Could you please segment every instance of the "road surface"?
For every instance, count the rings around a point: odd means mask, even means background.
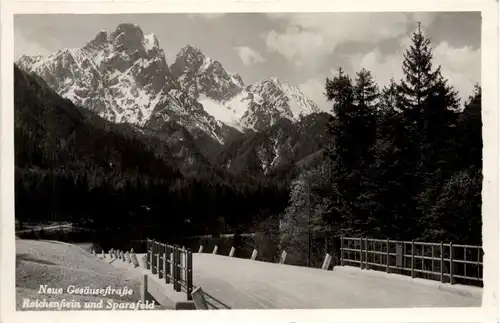
[[[438,289],[439,284],[431,281],[422,283],[408,281],[408,279],[386,274],[374,275],[357,269],[349,270],[342,268],[332,271],[262,262],[217,255],[193,253],[193,277],[195,286],[201,286],[203,290],[233,309],[321,309],[364,308],[443,307],[481,307],[481,297]]]

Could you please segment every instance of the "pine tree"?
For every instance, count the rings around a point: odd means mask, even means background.
[[[430,38],[424,36],[418,22],[418,28],[412,37],[412,45],[405,51],[404,56],[403,67],[404,78],[401,82],[399,90],[402,95],[402,101],[404,109],[420,108],[429,95],[433,92],[435,85],[439,82],[441,74],[441,67],[433,69],[432,62],[433,57]]]
[[[348,171],[347,166],[349,163],[347,154],[349,146],[352,141],[349,137],[349,132],[348,127],[349,123],[348,118],[353,109],[354,91],[351,79],[340,67],[338,73],[339,74],[331,79],[327,78],[325,95],[328,101],[333,102],[331,113],[335,116],[331,118],[328,126],[328,130],[330,137],[329,145],[327,146],[326,153],[328,163],[331,194],[332,207],[329,213],[329,222],[341,224],[345,222],[343,217],[352,212],[347,211],[348,204],[345,203],[345,195],[347,187],[345,184],[346,175]]]
[[[378,107],[379,95],[380,95],[378,86],[374,80],[370,71],[363,68],[357,75],[355,82],[353,94],[353,99],[354,103],[358,106],[365,107],[370,111],[376,111]]]
[[[354,91],[352,81],[348,75],[344,73],[343,69],[339,68],[338,76],[336,76],[332,79],[326,78],[326,90],[325,95],[328,101],[332,101],[333,104],[331,112],[337,116],[341,116],[347,112],[354,99]]]
[[[360,72],[358,72],[355,80],[354,89],[353,101],[355,108],[352,113],[352,117],[355,121],[354,122],[357,126],[356,132],[357,136],[356,143],[359,147],[358,151],[360,159],[364,162],[361,167],[365,166],[366,168],[373,160],[370,150],[375,141],[376,135],[376,119],[377,111],[380,101],[380,93],[378,85],[373,78],[370,71],[363,68]]]
[[[334,137],[332,148],[329,152],[332,166],[332,190],[336,195],[332,197],[333,205],[330,222],[339,221],[342,225],[341,231],[351,233],[356,232],[360,233],[367,230],[367,224],[371,215],[367,201],[367,193],[369,178],[368,170],[373,161],[372,147],[375,141],[376,130],[375,123],[375,109],[379,96],[377,86],[373,80],[369,71],[363,70],[358,74],[354,87],[349,77],[339,70],[339,74],[332,80],[326,83],[327,99],[334,102],[333,107],[335,118],[329,128]]]
[[[454,171],[453,147],[456,133],[454,126],[456,122],[456,116],[455,111],[459,102],[457,93],[442,76],[440,66],[434,69],[432,62],[433,57],[430,38],[424,36],[419,23],[417,31],[413,34],[411,47],[404,53],[403,69],[404,77],[398,89],[401,95],[401,105],[403,126],[396,135],[395,145],[401,152],[398,157],[402,162],[404,170],[401,179],[406,190],[405,196],[412,198],[407,200],[403,199],[407,214],[406,221],[413,223],[412,229],[407,231],[407,238],[412,238],[418,236],[425,225],[426,218],[429,214],[430,208],[434,203],[444,182]]]
[[[391,78],[389,84],[383,87],[381,94],[379,108],[378,110],[380,115],[384,116],[385,115],[393,114],[398,111],[401,106],[401,100],[399,91],[398,86],[394,78]]]

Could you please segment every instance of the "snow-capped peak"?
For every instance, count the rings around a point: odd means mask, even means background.
[[[173,64],[169,67],[164,53],[155,34],[145,34],[137,24],[121,23],[111,33],[104,30],[99,31],[94,38],[80,48],[64,49],[48,55],[24,56],[17,61],[18,66],[28,72],[34,72],[44,79],[46,83],[62,96],[71,100],[77,105],[85,107],[114,122],[127,122],[143,126],[149,124],[161,129],[161,123],[173,120],[190,130],[199,129],[220,142],[224,141],[225,134],[233,131],[226,126],[242,130],[247,129],[261,130],[284,118],[294,121],[299,120],[301,116],[320,111],[317,106],[303,95],[297,87],[282,82],[275,76],[246,87],[240,75],[226,71],[222,63],[204,54],[200,48],[190,45],[183,47],[177,55]]]
[[[218,102],[224,102],[231,98],[242,90],[244,86],[243,82],[240,76],[226,71],[221,63],[207,56],[198,48],[192,45],[187,45],[181,49],[177,55],[174,63],[170,66],[173,76],[182,88],[186,89],[193,97],[198,98],[202,95]]]
[[[159,42],[154,34],[145,35],[137,24],[120,24],[109,35],[104,29],[81,48],[61,50],[47,56],[23,57],[17,62],[18,66],[29,72],[33,72],[46,80],[47,84],[62,96],[71,100],[77,105],[90,109],[112,122],[127,122],[143,126],[149,123],[159,127],[159,123],[174,120],[188,129],[196,129],[219,141],[224,141],[225,126],[204,111],[202,106],[180,88],[173,79],[166,61],[165,53],[159,46]]]
[[[320,112],[320,110],[316,104],[305,96],[296,86],[281,82],[277,77],[273,77],[247,87],[229,100],[222,103],[218,103],[211,99],[206,97],[199,99],[206,110],[217,119],[222,121],[231,126],[241,129],[252,129],[257,131],[272,125],[281,119],[285,118],[294,122],[307,115]]]
[[[146,50],[149,51],[155,48],[159,48],[159,42],[155,34],[151,33],[152,34],[145,35],[144,38],[143,44]]]
[[[200,49],[193,45],[188,44],[182,48],[181,49],[177,55],[177,57],[198,56],[204,56]]]

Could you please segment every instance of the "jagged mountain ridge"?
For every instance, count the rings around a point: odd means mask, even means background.
[[[244,85],[242,78],[236,74],[228,73],[224,68],[221,63],[210,58],[205,55],[197,48],[191,45],[186,45],[176,56],[175,62],[170,67],[173,76],[183,90],[187,91],[193,97],[197,99],[202,94],[214,100],[223,102],[233,97],[243,89]]]
[[[69,99],[74,103],[95,112],[102,117],[110,121],[119,123],[124,122],[143,126],[152,120],[165,122],[173,120],[195,133],[199,130],[219,143],[224,143],[226,139],[225,134],[230,134],[232,130],[227,126],[209,115],[195,99],[184,92],[174,80],[167,63],[164,51],[160,49],[157,38],[153,35],[144,35],[139,26],[131,24],[121,24],[109,35],[103,30],[94,39],[81,48],[61,50],[48,56],[22,57],[17,62],[18,66],[28,72],[37,74],[45,80],[50,87],[63,97]]]
[[[220,121],[241,131],[248,130],[260,131],[276,123],[279,119],[284,118],[295,122],[305,115],[322,112],[317,105],[303,94],[296,86],[281,82],[275,77],[264,80],[251,85],[245,85],[240,75],[227,72],[221,63],[206,56],[196,47],[188,45],[177,54],[175,61],[171,66],[172,75],[182,88],[201,103],[206,111]]]
[[[198,48],[189,45],[180,50],[172,66],[168,66],[166,56],[154,34],[145,35],[139,26],[132,24],[120,24],[110,35],[105,31],[99,32],[96,37],[81,48],[61,50],[47,56],[21,57],[17,63],[24,70],[38,74],[59,94],[113,122],[126,122],[159,130],[165,122],[174,121],[186,128],[198,139],[204,140],[208,137],[221,145],[235,135],[235,129],[242,131],[249,129],[258,131],[270,126],[282,117],[297,122],[301,116],[320,111],[316,105],[302,94],[296,87],[282,83],[275,78],[246,86],[239,75],[226,72],[221,63],[206,56]]]
[[[16,166],[32,168],[75,171],[83,170],[110,173],[124,172],[156,176],[181,176],[173,163],[172,152],[168,146],[157,146],[156,152],[151,149],[152,145],[146,142],[152,138],[143,136],[128,124],[116,124],[100,118],[92,112],[75,106],[70,100],[62,98],[49,87],[43,79],[34,77],[14,66],[14,108],[16,159]]]
[[[40,159],[57,157],[54,164],[78,171],[91,168],[93,164],[108,172],[124,171],[124,167],[130,167],[136,171],[161,176],[161,172],[155,173],[156,167],[178,170],[182,176],[204,178],[204,176],[222,178],[224,174],[215,168],[201,151],[191,133],[174,121],[166,122],[162,129],[156,130],[137,126],[127,123],[116,123],[106,120],[90,110],[76,106],[68,99],[60,97],[42,78],[32,74],[28,74],[14,64],[15,96],[16,162],[26,158],[17,158],[19,154],[29,157],[29,166],[40,164]],[[49,157],[39,157],[49,153]],[[45,163],[52,161],[46,159]]]

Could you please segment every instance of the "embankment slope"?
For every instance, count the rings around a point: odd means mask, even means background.
[[[22,306],[25,299],[33,300],[62,301],[76,301],[83,305],[84,302],[97,302],[102,299],[105,307],[108,300],[117,303],[135,303],[140,300],[140,274],[132,268],[117,268],[109,264],[110,259],[102,260],[88,253],[78,246],[56,241],[26,240],[16,239],[16,305],[18,310],[27,310]],[[127,288],[133,291],[130,295],[78,295],[67,293],[71,285],[77,288],[104,289],[108,287],[115,289],[122,289]],[[62,288],[63,292],[59,294],[40,293],[41,284],[54,289]]]

